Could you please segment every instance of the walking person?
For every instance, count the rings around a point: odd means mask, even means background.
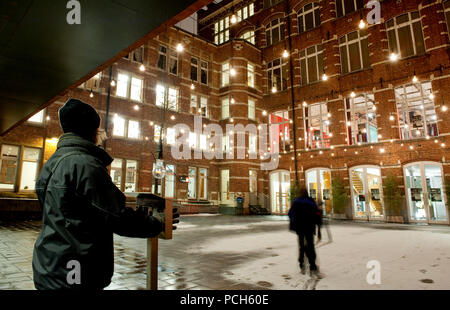
[[[67,289],[87,289],[100,290],[110,285],[114,267],[113,233],[129,237],[149,238],[156,236],[165,229],[165,219],[161,216],[157,217],[145,215],[125,206],[126,197],[112,181],[107,169],[113,160],[107,152],[97,146],[101,135],[98,131],[100,124],[100,117],[93,107],[79,100],[71,99],[59,110],[59,120],[64,133],[59,140],[56,151],[46,163],[36,183],[36,192],[43,211],[42,229],[35,243],[32,263],[35,288],[42,290]],[[174,224],[178,222],[179,214],[174,210]]]
[[[313,199],[309,197],[308,192],[305,187],[299,190],[298,196],[293,199],[288,215],[290,220],[290,229],[296,232],[298,236],[299,248],[299,264],[302,274],[306,274],[305,259],[305,253],[308,260],[310,269],[310,275],[317,278],[321,278],[324,276],[319,272],[319,268],[316,264],[316,255],[314,243],[314,238],[316,230],[316,226],[320,229],[321,221],[320,211],[317,206],[317,205]]]

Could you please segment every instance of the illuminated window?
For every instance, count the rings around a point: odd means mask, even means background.
[[[269,115],[270,133],[270,153],[277,153],[281,151],[290,151],[290,134],[289,129],[290,125],[289,114],[287,111],[281,111]]]
[[[121,137],[125,137],[125,126],[126,122],[125,118],[122,117],[116,114],[113,119],[113,135],[116,136]]]
[[[131,84],[131,89],[130,98],[133,100],[138,101],[142,101],[143,81],[142,79],[137,79],[139,78],[132,77]]]
[[[252,44],[255,45],[255,33],[252,29],[252,31],[248,31],[242,34],[240,38],[243,39]]]
[[[253,99],[249,99],[248,102],[248,118],[252,120],[255,120],[255,101]]]
[[[140,139],[140,125],[139,121],[129,120],[126,119],[116,114],[113,119],[113,136],[121,137],[125,137],[131,139]]]
[[[125,192],[137,192],[137,176],[138,166],[137,168],[138,162],[135,160],[127,160],[123,159],[115,158],[112,163],[110,172],[111,178],[115,185],[121,190]]]
[[[121,73],[119,73],[118,76],[118,78],[116,90],[116,95],[120,97],[126,98],[128,94],[128,87],[129,79],[129,75]]]
[[[196,199],[197,195],[197,190],[196,186],[197,182],[197,168],[193,167],[189,167],[188,170],[188,179],[189,177],[188,186],[188,199]]]
[[[200,168],[198,169],[199,177],[199,199],[203,199],[206,200],[207,198],[207,169],[205,168]]]
[[[18,163],[20,148],[17,146],[3,144],[1,147],[1,151],[0,182],[0,189],[14,190],[16,179]]]
[[[117,84],[116,91],[116,96],[124,98],[129,98],[133,100],[141,102],[142,101],[143,87],[143,79],[132,76],[128,73],[123,72],[118,74]]]
[[[222,65],[222,73],[221,86],[223,87],[229,85],[230,81],[230,64],[228,63],[226,63]]]
[[[222,113],[222,119],[226,119],[230,117],[230,107],[229,109],[230,99],[227,97],[222,99],[222,103],[221,107]]]
[[[159,83],[156,87],[156,106],[169,109],[175,111],[177,111],[178,107],[178,89],[177,89],[170,87],[168,88],[160,84]],[[166,99],[167,96],[167,101]]]
[[[249,137],[249,152],[252,153],[257,153],[257,138],[258,138],[256,134],[251,134],[250,132]]]
[[[44,110],[42,110],[40,111],[28,119],[27,121],[33,123],[37,123],[42,124],[44,119]]]
[[[312,104],[304,108],[305,135],[305,138],[307,142],[307,147],[313,149],[326,148],[330,147],[330,130],[329,132],[330,123],[328,119],[328,111],[326,103],[319,103],[315,104]]]
[[[247,67],[248,79],[248,86],[252,88],[255,88],[255,66],[252,64],[248,63]]]
[[[400,131],[402,139],[408,139],[423,138],[427,136],[439,136],[438,130],[437,119],[434,100],[431,95],[432,93],[431,82],[424,82],[422,83],[418,83],[405,85],[395,88],[395,93]]]
[[[167,164],[165,168],[166,168],[166,174],[164,179],[165,185],[165,197],[168,198],[174,198],[175,196],[175,165],[171,165]]]
[[[378,142],[378,133],[376,111],[373,94],[364,94],[353,98],[347,98],[345,104],[347,121],[349,126],[347,126],[348,136],[348,144],[353,145],[361,143],[374,143]]]
[[[222,44],[223,43],[229,41],[230,35],[230,29],[229,31],[230,25],[230,16],[228,16],[224,18],[215,23],[214,28],[214,41],[216,45]]]

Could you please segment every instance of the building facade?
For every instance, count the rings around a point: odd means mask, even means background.
[[[60,133],[57,111],[69,97],[79,98],[93,105],[101,114],[103,128],[108,122],[106,150],[115,158],[110,170],[113,181],[124,192],[153,192],[175,200],[194,211],[209,206],[220,206],[220,212],[236,213],[236,197],[244,197],[244,214],[267,208],[273,214],[286,214],[289,207],[289,190],[296,182],[308,188],[311,196],[324,203],[324,213],[337,217],[366,220],[402,220],[409,222],[449,224],[448,194],[450,181],[449,141],[450,125],[449,117],[450,69],[449,53],[450,1],[388,0],[384,1],[340,0],[327,1],[285,0],[230,1],[226,0],[198,12],[198,36],[172,27],[114,64],[111,69],[101,72],[1,138],[2,157],[0,191],[32,191],[38,171],[54,151]],[[166,174],[162,181],[155,178],[154,170],[161,133]],[[171,148],[184,140],[184,158],[178,158]],[[207,128],[218,128],[226,134],[218,135]],[[269,168],[264,164],[273,160],[276,164]],[[187,125],[179,131],[178,124]]]

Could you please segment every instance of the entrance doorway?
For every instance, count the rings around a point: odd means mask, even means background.
[[[377,220],[383,219],[384,215],[382,195],[382,188],[381,169],[375,166],[364,166],[362,167],[357,167],[350,169],[351,183],[352,201],[354,213],[354,217],[358,219]]]
[[[443,180],[443,174],[442,165],[431,162],[421,162],[407,165],[404,167],[405,181],[410,220],[417,222],[440,223],[448,223],[448,217],[445,200],[446,199],[444,191]]]
[[[231,204],[230,190],[229,177],[229,170],[221,170],[221,203],[224,204]]]
[[[287,214],[289,207],[289,197],[290,179],[290,175],[289,171],[275,171],[270,174],[271,203],[271,210],[272,214]]]
[[[332,213],[331,188],[331,173],[329,169],[321,168],[317,168],[306,171],[307,189],[310,196],[312,198],[317,202],[321,202],[325,204],[323,209],[324,215]]]

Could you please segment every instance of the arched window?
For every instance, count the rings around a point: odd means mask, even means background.
[[[239,37],[242,39],[243,39],[252,44],[255,45],[255,32],[252,30],[250,30],[245,32]]]
[[[266,25],[266,32],[267,46],[269,46],[277,43],[284,39],[284,23],[283,18],[276,18]]]
[[[316,3],[310,3],[301,8],[298,12],[298,25],[299,33],[303,33],[304,32],[320,26],[320,15],[319,4],[315,2]]]

